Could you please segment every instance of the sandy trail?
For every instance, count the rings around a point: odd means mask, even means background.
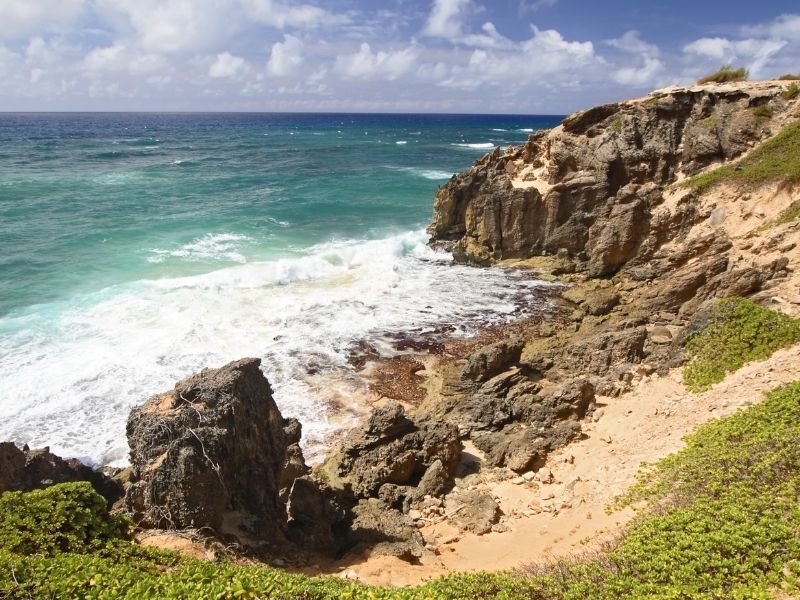
[[[655,461],[683,447],[683,438],[704,423],[760,402],[765,391],[800,378],[800,344],[777,352],[767,360],[751,363],[706,393],[693,394],[686,391],[681,381],[682,372],[679,368],[666,376],[642,377],[631,391],[617,398],[598,398],[601,407],[593,421],[585,424],[586,437],[551,456],[544,470],[530,482],[520,477],[506,478],[489,475],[469,486],[489,491],[499,503],[504,514],[495,531],[482,536],[459,534],[455,527],[445,522],[429,525],[422,530],[431,551],[416,566],[392,557],[375,557],[360,561],[326,565],[324,570],[372,584],[387,585],[413,585],[447,572],[508,569],[554,557],[565,557],[597,548],[601,542],[615,536],[634,513],[630,508],[607,516],[605,507],[634,482],[641,463]],[[545,483],[548,474],[552,472],[552,482]]]

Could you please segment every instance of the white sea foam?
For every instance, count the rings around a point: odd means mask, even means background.
[[[523,133],[530,133],[534,132],[534,129],[532,128],[522,128],[517,130],[517,131]]]
[[[407,143],[408,142],[404,140],[401,140],[394,142],[398,145],[406,145]]]
[[[229,261],[241,263],[246,263],[247,259],[239,250],[242,243],[253,241],[248,237],[243,235],[230,233],[220,233],[218,234],[207,234],[175,249],[151,249],[151,255],[147,260],[151,263],[162,263],[170,257],[192,262],[205,261]],[[276,224],[283,226],[280,221],[270,219]]]
[[[490,142],[484,143],[456,143],[450,144],[457,147],[472,149],[478,149],[483,150],[495,148],[495,144]]]
[[[506,132],[507,130],[508,129],[498,128],[492,128],[491,131],[498,132]]]
[[[519,308],[519,293],[531,298],[530,290],[545,283],[525,280],[523,274],[450,265],[450,255],[434,252],[425,245],[426,235],[420,231],[373,241],[347,241],[314,246],[304,257],[232,266],[197,276],[142,281],[118,286],[61,303],[31,307],[28,312],[0,319],[0,383],[2,387],[0,437],[37,446],[48,444],[58,453],[96,463],[120,465],[126,463],[125,423],[129,409],[155,393],[171,388],[175,381],[205,366],[217,366],[244,356],[262,357],[262,368],[273,385],[277,401],[284,414],[298,417],[303,423],[306,448],[312,460],[330,443],[331,436],[363,413],[365,407],[353,405],[351,397],[365,385],[348,362],[348,347],[365,338],[379,347],[389,347],[391,332],[420,331],[448,323],[461,335],[470,335],[479,324],[514,318]]]
[[[448,171],[432,169],[428,169],[417,167],[403,167],[387,166],[387,168],[408,173],[420,177],[431,180],[446,180],[451,178],[453,174],[453,171]]]

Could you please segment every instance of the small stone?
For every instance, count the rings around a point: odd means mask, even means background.
[[[553,492],[546,492],[541,496],[541,500],[544,501],[550,500],[554,498],[555,497]]]
[[[651,341],[655,344],[668,344],[672,342],[673,336],[671,331],[667,327],[663,327],[659,326],[654,328],[651,332],[650,337]]]
[[[421,511],[420,511],[416,509],[411,509],[408,513],[409,518],[413,520],[417,520],[421,519],[423,515],[422,515]]]
[[[537,473],[537,479],[544,484],[548,484],[554,482],[554,476],[551,470],[546,467],[541,467]]]
[[[595,411],[592,417],[593,422],[598,422],[602,417],[604,414],[604,410],[601,408]]]
[[[456,535],[451,535],[440,540],[440,545],[445,545],[455,543],[459,541],[460,540],[460,536]]]
[[[507,532],[509,530],[508,526],[503,523],[497,523],[491,526],[493,527],[491,528],[492,532],[501,533]]]
[[[511,483],[515,485],[521,485],[525,483],[527,481],[522,477],[515,477],[515,478],[511,480]]]
[[[525,481],[530,482],[532,482],[535,478],[535,473],[532,471],[527,471],[529,472],[523,473],[522,477]]]

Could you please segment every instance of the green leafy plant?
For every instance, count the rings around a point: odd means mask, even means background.
[[[752,112],[755,117],[759,119],[770,119],[774,116],[774,111],[772,107],[766,104],[764,105],[760,105],[753,108]]]
[[[748,77],[748,72],[744,67],[735,69],[729,64],[722,66],[719,70],[702,78],[697,81],[697,84],[734,82],[746,80]]]
[[[786,100],[792,100],[797,97],[800,93],[800,86],[796,83],[792,83],[780,94]]]
[[[800,80],[800,74],[785,74],[778,77],[778,80]]]
[[[707,327],[689,337],[686,348],[689,360],[683,374],[685,386],[691,391],[700,392],[723,380],[726,374],[737,370],[747,363],[755,360],[767,358],[776,350],[800,341],[800,321],[782,313],[761,307],[747,298],[727,298],[717,302],[710,312]]]
[[[57,543],[43,543],[51,552],[28,554],[10,550],[5,541],[15,538],[13,521],[7,521],[0,543],[0,597],[14,599],[44,598],[141,599],[230,599],[333,600],[544,599],[583,600],[716,598],[750,600],[797,594],[800,569],[800,505],[797,501],[800,475],[800,381],[769,392],[764,402],[704,426],[688,438],[686,448],[648,468],[617,506],[635,503],[640,512],[617,541],[601,552],[577,559],[544,563],[513,572],[451,574],[412,588],[373,587],[332,577],[307,577],[263,566],[204,561],[141,548],[115,529],[116,523],[85,488],[56,486],[25,510],[50,510],[67,496],[79,511],[89,509],[92,521],[100,520],[96,543],[74,545],[78,551],[60,551]],[[58,539],[58,528],[46,527],[42,535]],[[18,494],[15,503],[28,495]]]

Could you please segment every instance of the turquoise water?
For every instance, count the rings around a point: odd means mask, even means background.
[[[39,445],[91,462],[120,464],[125,462],[124,420],[130,407],[196,369],[247,355],[261,356],[282,410],[302,418],[311,452],[362,410],[348,400],[362,383],[347,359],[353,344],[366,338],[392,352],[385,334],[449,324],[468,336],[479,320],[514,318],[519,309],[512,297],[522,284],[517,274],[449,266],[449,257],[428,250],[424,233],[436,187],[493,147],[523,142],[532,130],[553,125],[559,118],[510,116],[334,115],[0,114],[0,378],[1,438]]]

